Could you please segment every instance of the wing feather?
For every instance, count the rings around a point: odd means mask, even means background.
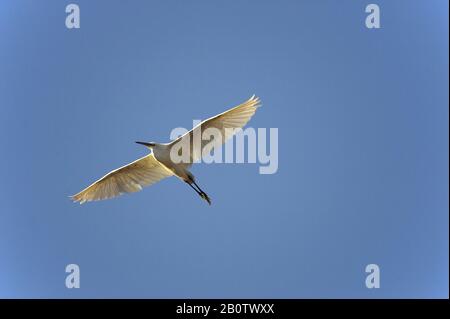
[[[164,167],[161,163],[157,161],[152,153],[129,164],[112,171],[83,190],[75,195],[71,196],[72,200],[81,204],[88,201],[101,200],[115,197],[124,193],[128,193],[140,191],[142,187],[151,185],[174,174],[171,171]]]
[[[218,129],[221,135],[221,140],[215,141],[212,142],[210,150],[223,144],[236,133],[237,129],[242,129],[248,122],[255,113],[260,104],[259,98],[253,95],[250,99],[243,103],[224,112],[203,121],[196,126],[190,131],[181,136],[177,139],[171,142],[171,147],[179,143],[189,143],[190,149],[190,162],[186,163],[188,167],[194,162],[198,160],[202,157],[202,152],[205,146],[211,143],[211,141],[201,139],[201,143],[194,143],[194,136],[201,136],[209,128],[213,128]]]

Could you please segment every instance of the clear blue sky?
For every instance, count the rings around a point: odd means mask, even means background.
[[[81,29],[65,29],[65,7],[70,1],[28,1],[0,1],[0,297],[268,297],[273,298],[340,297],[448,297],[449,244],[448,53],[448,1],[373,1],[381,7],[381,30],[369,30],[364,26],[366,1],[128,1],[75,1],[81,8]],[[135,194],[112,200],[78,205],[67,198],[112,169],[131,161],[147,153],[135,140],[168,141],[170,131],[177,126],[190,127],[193,119],[209,117],[248,98],[255,92],[264,103],[250,123],[254,127],[279,128],[279,171],[273,175],[259,175],[257,164],[199,164],[192,171],[214,202],[211,208],[181,181],[171,178]],[[68,289],[64,286],[66,264],[77,263],[81,269],[81,289]],[[365,288],[365,265],[376,262],[381,268],[381,289]]]

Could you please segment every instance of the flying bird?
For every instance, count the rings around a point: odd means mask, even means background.
[[[109,199],[125,193],[130,193],[139,191],[145,186],[151,185],[167,177],[175,176],[190,186],[204,200],[211,206],[210,197],[199,187],[194,176],[189,170],[192,163],[200,159],[205,153],[205,147],[215,147],[222,144],[236,133],[236,129],[240,129],[246,125],[261,104],[259,98],[253,95],[250,99],[243,103],[226,111],[201,122],[190,131],[168,143],[142,142],[135,142],[147,147],[151,153],[133,162],[110,172],[77,194],[69,197],[75,202],[84,203],[90,201]],[[201,139],[200,143],[195,143],[194,138],[209,128],[218,130],[222,138],[217,141],[209,141]],[[183,149],[181,143],[187,144],[189,161],[173,161],[171,153],[177,147],[178,155],[182,155]]]

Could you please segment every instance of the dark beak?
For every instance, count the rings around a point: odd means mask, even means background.
[[[144,142],[136,141],[137,144],[139,144],[149,147],[153,147],[154,145],[154,143],[150,143]]]

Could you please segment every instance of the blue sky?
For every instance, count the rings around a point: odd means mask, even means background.
[[[65,29],[65,1],[1,1],[0,6],[0,177],[0,297],[240,298],[319,298],[448,297],[448,223],[448,127],[448,1],[376,1],[381,9],[381,30],[365,28],[365,1],[191,1],[74,1],[81,9],[81,29]],[[257,164],[198,164],[192,169],[200,185],[213,198],[211,208],[188,187],[173,177],[140,192],[113,200],[77,205],[67,198],[102,175],[147,153],[135,140],[168,141],[170,131],[177,126],[190,128],[193,119],[204,119],[245,100],[255,92],[264,104],[250,122],[250,126],[279,129],[279,171],[272,175],[259,175]],[[81,289],[65,288],[65,266],[74,262],[81,266]],[[381,289],[365,288],[365,265],[377,263],[381,271]]]

